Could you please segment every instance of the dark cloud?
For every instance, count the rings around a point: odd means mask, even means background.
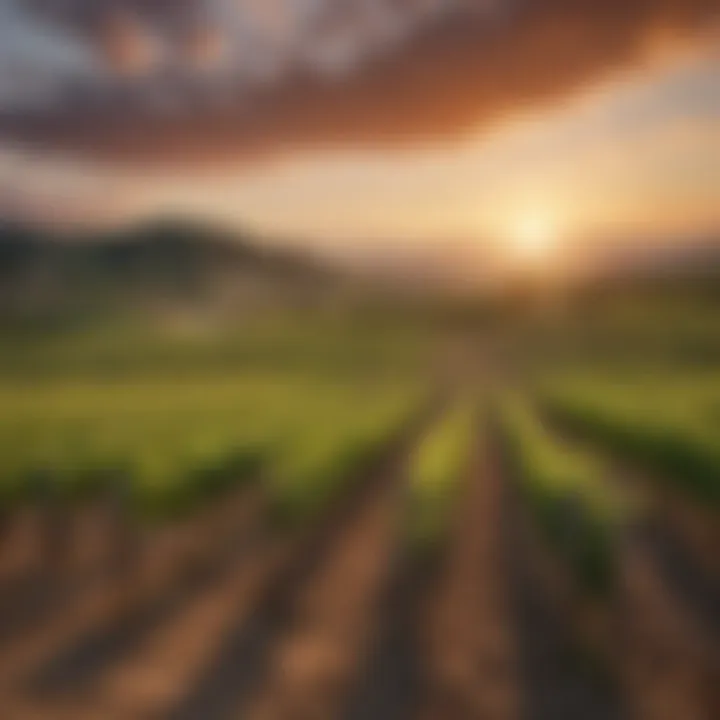
[[[130,85],[111,79],[100,98],[73,94],[72,102],[37,115],[17,111],[0,113],[0,138],[126,162],[166,162],[235,161],[317,145],[398,144],[451,136],[525,106],[565,95],[632,64],[651,46],[682,38],[718,19],[720,0],[482,0],[450,3],[456,12],[441,13],[445,0],[394,0],[335,0],[332,20],[310,12],[311,1],[260,3],[276,24],[285,21],[283,45],[274,47],[292,60],[274,83],[241,83],[245,47],[254,47],[249,29],[259,20],[250,13],[244,21],[218,12],[230,4],[161,0],[122,2],[67,0],[62,22],[88,29],[116,69],[146,74],[142,82]],[[158,111],[156,101],[167,88],[168,78],[152,71],[154,57],[148,27],[159,37],[170,27],[183,56],[199,67],[218,61],[218,76],[177,84],[182,100],[172,113]],[[340,75],[317,73],[300,61],[320,38],[310,32],[324,24],[341,29],[357,44],[357,62]],[[366,50],[380,36],[366,29],[371,17],[398,36],[379,53]],[[367,47],[354,35],[367,32]],[[293,16],[282,15],[292,6]],[[457,11],[462,5],[474,12]]]

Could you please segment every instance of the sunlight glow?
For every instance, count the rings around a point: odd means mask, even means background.
[[[523,217],[513,233],[511,239],[513,246],[514,253],[519,260],[536,262],[547,259],[553,252],[557,243],[557,235],[556,230],[548,219],[539,215],[528,215]]]

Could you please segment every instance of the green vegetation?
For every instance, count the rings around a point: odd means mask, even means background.
[[[111,482],[126,484],[132,506],[143,516],[166,517],[189,512],[210,497],[263,472],[278,506],[309,512],[331,498],[339,482],[386,446],[421,404],[418,384],[388,385],[381,382],[343,383],[297,374],[239,372],[234,375],[103,382],[54,381],[36,386],[0,386],[0,450],[3,460],[0,475],[3,502],[7,506],[33,497],[41,486],[58,498],[70,500],[102,491]]]
[[[585,453],[551,435],[525,403],[514,398],[506,401],[502,408],[501,426],[512,473],[539,528],[555,551],[562,557],[581,586],[591,593],[605,593],[612,585],[615,574],[615,538],[622,514],[621,508],[605,481],[603,467],[594,456]]]
[[[556,315],[545,318],[497,303],[426,298],[411,300],[371,293],[289,256],[254,252],[219,238],[198,241],[168,228],[153,238],[110,238],[108,246],[59,248],[30,237],[5,247],[6,273],[17,292],[8,292],[0,319],[0,508],[9,508],[50,492],[59,502],[87,498],[119,483],[133,512],[153,520],[186,514],[220,493],[256,478],[265,484],[276,516],[286,523],[311,520],[367,472],[427,401],[432,381],[474,383],[468,372],[474,351],[486,360],[482,370],[513,384],[518,394],[552,372],[559,381],[541,383],[540,401],[550,417],[598,442],[599,448],[637,462],[708,505],[720,506],[720,379],[716,364],[720,324],[707,298],[626,298],[581,296]],[[544,530],[588,586],[605,587],[612,574],[612,535],[619,515],[596,460],[550,435],[523,403],[510,402],[502,414],[505,439],[520,486]],[[433,426],[410,458],[410,533],[413,545],[428,548],[440,545],[473,449],[474,409],[462,401]],[[37,281],[48,268],[61,274],[56,284]],[[49,290],[36,298],[35,287]]]
[[[269,469],[271,494],[277,514],[285,522],[299,522],[314,517],[354,481],[360,480],[362,471],[368,470],[399,436],[423,405],[423,394],[416,388],[405,389],[387,388],[377,396],[366,388],[357,388],[353,390],[347,389],[332,399],[321,415],[315,410],[310,418],[306,417],[293,436],[278,449]]]
[[[716,375],[695,376],[678,376],[670,383],[667,378],[653,377],[635,380],[630,376],[620,383],[597,377],[583,380],[564,380],[547,387],[542,392],[543,401],[552,416],[569,428],[596,442],[608,451],[631,461],[655,474],[658,480],[670,483],[673,488],[709,506],[720,508],[720,425],[716,409],[720,406],[720,382]]]
[[[460,486],[465,480],[470,467],[471,456],[476,427],[476,416],[474,403],[462,402],[447,412],[430,430],[418,446],[410,462],[410,538],[413,545],[423,551],[437,547],[447,529],[453,504]]]
[[[50,493],[57,501],[72,502],[120,486],[130,510],[152,519],[182,516],[223,491],[256,477],[265,482],[278,515],[290,519],[314,516],[394,439],[427,397],[423,359],[428,334],[415,324],[377,318],[374,311],[347,313],[332,308],[278,307],[227,322],[177,311],[159,322],[156,315],[145,319],[128,314],[108,318],[103,324],[72,326],[25,334],[5,333],[0,338],[0,507],[8,508]]]
[[[178,512],[255,470],[267,449],[268,435],[265,427],[273,406],[264,404],[267,388],[249,378],[216,378],[211,381],[189,383],[171,379],[140,383],[98,383],[59,382],[32,387],[3,386],[0,390],[0,445],[3,449],[2,486],[19,499],[34,492],[33,478],[46,477],[55,495],[69,499],[98,492],[109,482],[128,483],[132,498],[142,512]]]

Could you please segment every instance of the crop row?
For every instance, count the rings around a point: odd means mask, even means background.
[[[194,509],[199,503],[223,489],[259,473],[267,478],[274,499],[285,506],[309,509],[331,496],[338,479],[386,445],[423,401],[418,387],[354,386],[346,383],[312,382],[292,376],[258,377],[216,378],[197,385],[169,380],[159,384],[64,384],[60,386],[0,390],[4,402],[0,416],[0,486],[4,508],[46,493],[57,499],[84,497],[111,487],[122,489],[131,508],[145,516],[174,515]]]
[[[621,388],[589,383],[580,386],[569,383],[545,388],[541,393],[542,403],[553,417],[568,428],[596,442],[610,452],[652,472],[659,480],[668,483],[679,492],[708,506],[720,507],[720,424],[717,413],[718,404],[712,392],[714,385],[705,392],[697,385],[686,393],[666,393],[663,387],[650,385],[625,391]]]
[[[617,531],[623,519],[623,508],[607,486],[603,464],[594,456],[560,439],[547,429],[525,401],[510,397],[501,407],[500,424],[509,470],[536,525],[551,547],[563,560],[581,586],[592,594],[604,594],[612,587],[616,574],[616,547]]]
[[[459,489],[468,474],[476,432],[476,414],[474,404],[469,402],[461,402],[447,412],[432,426],[418,445],[410,459],[409,474],[410,500],[410,542],[419,550],[424,551],[436,548],[444,536],[449,524],[454,503],[458,496]]]

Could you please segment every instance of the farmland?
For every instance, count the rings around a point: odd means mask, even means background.
[[[0,362],[0,491],[3,503],[0,566],[0,703],[11,718],[366,718],[714,718],[717,710],[720,450],[720,375],[705,353],[695,364],[672,353],[637,356],[610,320],[591,337],[606,351],[599,357],[576,327],[530,327],[519,323],[504,335],[470,314],[449,327],[430,315],[376,315],[283,315],[221,332],[122,324],[3,338]],[[707,347],[713,347],[715,328],[697,329]],[[643,319],[646,334],[659,338],[664,330]]]

